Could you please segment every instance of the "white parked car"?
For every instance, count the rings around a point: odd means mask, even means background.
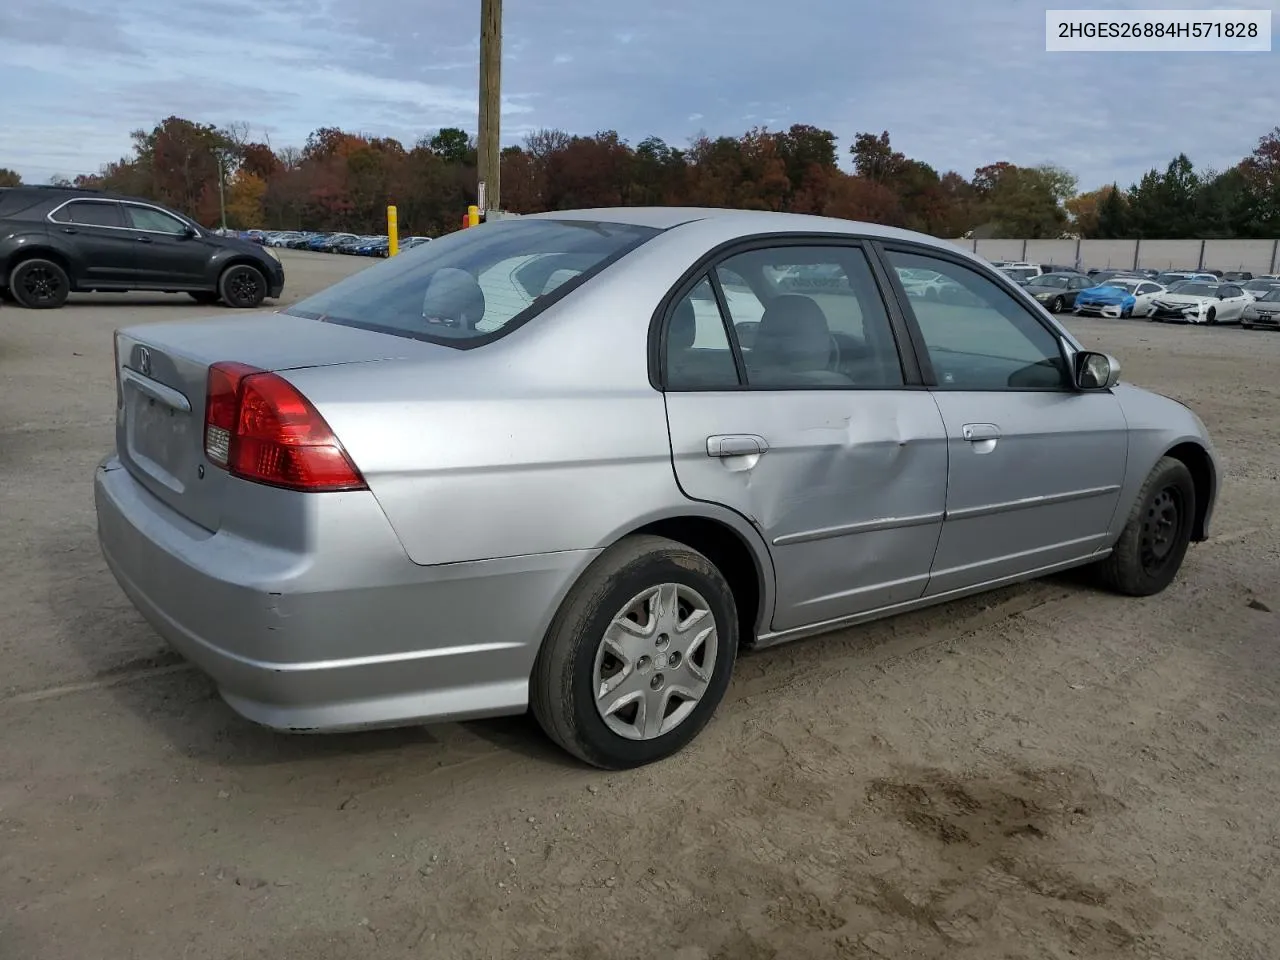
[[[1280,279],[1273,279],[1264,277],[1249,280],[1241,284],[1243,291],[1254,300],[1258,300],[1274,289],[1280,287]]]
[[[1184,281],[1172,285],[1167,292],[1153,299],[1150,319],[1214,325],[1221,323],[1240,322],[1246,307],[1254,301],[1238,284],[1220,284],[1192,281]]]

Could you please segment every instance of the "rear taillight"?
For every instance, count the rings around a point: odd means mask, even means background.
[[[295,387],[280,376],[240,363],[214,363],[208,373],[205,424],[205,453],[210,462],[243,479],[288,489],[312,492],[367,489],[364,480],[321,415]]]

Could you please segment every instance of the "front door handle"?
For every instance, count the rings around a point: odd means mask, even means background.
[[[716,458],[764,454],[769,448],[764,438],[756,435],[714,435],[707,438],[707,455]]]
[[[74,234],[78,233],[78,230],[72,227],[63,227],[62,232],[69,234]]]
[[[998,439],[1001,435],[998,425],[986,423],[972,423],[963,425],[962,430],[963,437],[966,441],[975,442]]]
[[[140,236],[135,238],[138,242],[145,243],[153,243],[152,238],[144,236]]]

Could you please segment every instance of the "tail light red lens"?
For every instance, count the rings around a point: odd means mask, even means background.
[[[242,363],[216,363],[209,369],[206,401],[205,453],[208,460],[243,479],[293,490],[313,492],[367,489],[365,481],[322,416],[294,386],[280,376]]]

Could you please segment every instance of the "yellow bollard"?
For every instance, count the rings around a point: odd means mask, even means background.
[[[397,208],[393,205],[387,206],[388,252],[388,257],[397,255],[399,249],[398,240],[398,219]]]
[[[468,208],[467,218],[468,226],[474,226],[480,224],[480,216],[479,207],[476,205],[470,205]]]

